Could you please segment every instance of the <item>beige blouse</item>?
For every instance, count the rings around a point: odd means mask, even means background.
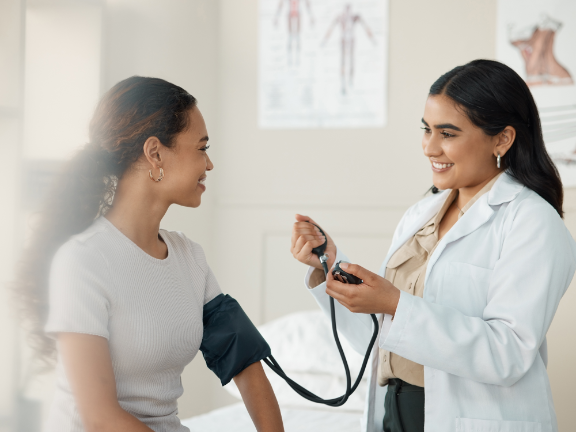
[[[458,190],[452,190],[438,213],[428,222],[409,240],[394,253],[387,264],[384,277],[399,289],[419,297],[423,297],[425,277],[428,262],[439,242],[438,233],[439,225],[446,212],[458,195]],[[390,352],[380,349],[379,356],[378,382],[380,386],[387,385],[390,378],[399,378],[411,384],[424,387],[424,370],[423,366]],[[479,198],[490,190],[500,175],[499,173],[475,195],[461,210],[458,216],[459,219]]]

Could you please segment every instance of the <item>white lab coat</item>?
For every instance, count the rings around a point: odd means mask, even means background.
[[[402,292],[393,323],[385,314],[378,341],[380,347],[423,365],[425,382],[425,432],[557,432],[558,428],[546,369],[547,359],[546,334],[562,297],[570,283],[576,269],[576,244],[558,214],[545,200],[504,172],[489,192],[480,198],[444,236],[433,253],[427,268],[423,298]],[[383,277],[389,257],[439,211],[449,192],[445,191],[423,199],[408,210],[398,225],[389,251],[379,271]],[[367,372],[369,387],[362,431],[381,432],[386,388],[377,386],[378,355],[375,347]],[[372,332],[372,322],[368,314],[353,314],[336,302],[338,330],[357,351],[364,354]],[[329,314],[329,300],[324,283],[310,291],[325,312]],[[349,259],[338,249],[337,260]]]

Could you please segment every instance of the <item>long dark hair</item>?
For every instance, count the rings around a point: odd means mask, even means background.
[[[513,126],[517,132],[515,142],[502,159],[503,165],[511,176],[519,182],[537,193],[551,205],[563,218],[563,188],[559,174],[545,147],[539,115],[533,96],[523,79],[511,68],[497,61],[485,60],[475,60],[462,66],[458,66],[441,76],[430,88],[430,95],[446,95],[459,105],[473,124],[481,128],[487,135],[494,136],[503,131],[506,126]],[[438,192],[434,187],[432,192]]]
[[[89,142],[67,163],[56,179],[39,215],[38,223],[17,267],[13,290],[21,309],[23,321],[30,333],[30,341],[39,358],[52,364],[55,350],[54,341],[46,336],[43,330],[48,311],[48,276],[51,262],[56,250],[73,235],[84,231],[98,217],[105,214],[111,207],[117,184],[124,174],[143,153],[143,144],[149,136],[156,136],[166,147],[174,147],[174,137],[188,127],[189,111],[196,106],[196,99],[182,88],[161,79],[133,76],[118,83],[103,96],[96,109],[89,127]]]

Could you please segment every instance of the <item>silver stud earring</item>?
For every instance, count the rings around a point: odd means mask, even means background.
[[[497,168],[500,168],[501,166],[501,156],[499,152],[498,151],[497,160]]]

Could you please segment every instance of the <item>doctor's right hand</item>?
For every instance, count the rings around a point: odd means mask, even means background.
[[[325,239],[315,225],[320,226],[309,217],[297,214],[292,233],[291,244],[290,250],[295,259],[307,265],[322,269],[319,259],[311,250],[323,244]],[[332,268],[336,257],[336,248],[335,244],[329,235],[325,231],[327,242],[326,253],[328,256],[328,268]]]

